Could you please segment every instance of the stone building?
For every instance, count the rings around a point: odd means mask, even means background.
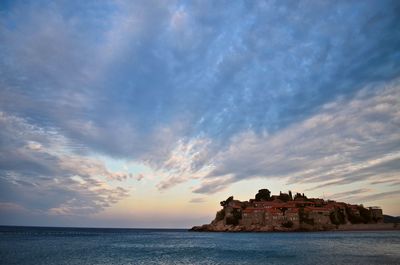
[[[226,201],[222,201],[223,211],[217,221],[223,221],[223,225],[230,226],[244,226],[239,229],[260,229],[264,230],[285,229],[289,228],[296,229],[308,229],[323,230],[328,229],[332,226],[355,222],[357,223],[366,219],[371,223],[383,223],[383,217],[382,210],[377,207],[370,207],[366,209],[361,205],[355,205],[317,198],[308,198],[303,195],[296,195],[294,200],[288,195],[280,192],[280,195],[272,195],[269,199],[261,200],[252,199],[245,201],[234,200],[233,196],[229,197]],[[286,196],[288,200],[279,198]]]
[[[241,221],[242,225],[246,226],[255,225],[263,225],[265,224],[264,219],[265,213],[265,209],[261,208],[247,208],[242,211],[242,219]]]
[[[285,221],[285,217],[282,211],[276,208],[270,208],[265,210],[265,222],[267,225],[276,226],[281,226],[281,224]]]
[[[319,225],[327,225],[331,224],[330,215],[331,210],[329,208],[321,207],[305,207],[304,209],[307,214],[308,212],[308,218],[312,219],[314,220],[314,224]]]
[[[377,222],[378,223],[383,223],[383,213],[381,208],[377,207],[370,207],[368,208],[371,214],[371,219]]]
[[[357,205],[353,205],[349,204],[348,207],[349,210],[352,215],[356,216],[360,216],[359,206]]]
[[[293,227],[299,227],[300,225],[299,213],[299,209],[297,208],[290,208],[292,209],[288,209],[285,213],[286,221],[291,221],[293,223]]]

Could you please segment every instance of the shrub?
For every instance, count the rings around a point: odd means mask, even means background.
[[[330,219],[332,224],[339,225],[340,223],[337,217],[336,212],[331,212],[330,215]]]
[[[310,218],[309,218],[308,214],[304,212],[304,208],[300,208],[299,213],[299,219],[300,223],[306,223],[304,224],[314,225],[314,219]]]
[[[214,218],[218,221],[223,220],[225,216],[225,210],[223,209],[219,211],[218,211],[216,215],[216,218]]]
[[[353,213],[348,206],[347,208],[346,206],[346,211],[348,218],[349,221],[353,224],[359,224],[364,222],[363,218],[360,216],[353,214]]]
[[[330,213],[330,219],[332,223],[333,224],[338,225],[343,224],[347,223],[346,222],[344,213],[340,210],[336,209],[335,211]]]
[[[242,219],[242,215],[240,211],[236,209],[234,209],[232,213],[235,219],[239,220]]]
[[[227,217],[226,220],[226,224],[229,225],[238,225],[239,221],[238,219],[233,216],[229,216],[231,217]]]
[[[282,223],[282,226],[286,228],[292,228],[294,224],[293,223],[293,222],[289,220],[289,221]]]

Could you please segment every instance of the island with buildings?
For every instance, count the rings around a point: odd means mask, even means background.
[[[248,201],[243,201],[235,200],[233,196],[224,201],[219,202],[223,209],[218,211],[215,218],[211,223],[200,226],[195,226],[189,230],[194,231],[225,232],[238,232],[242,231],[247,232],[298,231],[370,230],[385,230],[400,229],[400,224],[394,223],[384,223],[384,216],[381,208],[377,207],[368,207],[318,198],[309,198],[303,194],[297,193],[293,196],[291,191],[277,195],[272,195],[268,189],[262,189],[256,194],[255,198]]]

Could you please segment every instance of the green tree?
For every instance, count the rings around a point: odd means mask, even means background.
[[[362,206],[361,206],[357,209],[359,209],[360,215],[362,219],[363,222],[366,223],[370,223],[372,220],[372,215],[370,210],[365,208]]]
[[[314,225],[314,220],[313,218],[309,218],[309,217],[308,213],[305,212],[303,207],[301,208],[299,208],[299,219],[300,223],[306,223],[304,224]]]
[[[330,213],[330,217],[331,223],[337,225],[344,224],[346,223],[345,216],[344,212],[340,209],[334,209],[336,210]]]
[[[222,207],[226,207],[224,206],[229,205],[227,204],[235,198],[233,196],[229,196],[231,197],[228,197],[228,199],[224,201],[221,201],[220,204]]]
[[[222,209],[221,210],[217,212],[215,220],[216,219],[218,221],[223,220],[225,216],[225,211],[226,210]]]
[[[260,189],[256,195],[255,196],[255,200],[258,201],[267,201],[271,200],[270,194],[272,193],[267,189]]]
[[[236,209],[234,209],[232,213],[235,219],[239,220],[242,219],[242,214],[240,210]]]
[[[235,208],[232,212],[232,214],[228,217],[226,219],[226,224],[229,225],[237,225],[239,224],[239,220],[242,219],[242,215],[241,212],[236,209]]]

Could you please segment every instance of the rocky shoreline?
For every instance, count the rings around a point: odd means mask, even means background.
[[[282,227],[258,226],[256,225],[248,227],[243,226],[225,225],[222,224],[218,225],[207,224],[199,226],[192,227],[189,231],[198,232],[309,232],[332,231],[391,231],[396,230],[400,231],[400,225],[396,223],[386,223],[382,224],[360,224],[352,225],[354,224],[336,226],[328,227],[321,227],[316,229],[309,227],[302,227],[295,229],[286,228]]]

